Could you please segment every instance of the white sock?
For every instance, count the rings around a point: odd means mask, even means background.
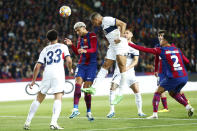
[[[123,93],[123,89],[126,83],[126,72],[122,72],[124,73],[121,73],[121,77],[119,89],[119,95],[121,96]]]
[[[158,117],[158,116],[157,112],[153,112],[153,116]]]
[[[111,104],[114,100],[115,98],[115,92],[117,91],[113,90],[110,90],[110,108],[110,112],[115,112],[114,105]]]
[[[102,79],[105,78],[108,73],[108,70],[105,69],[101,67],[100,71],[98,72],[97,77],[96,77],[94,82],[92,86],[94,88],[95,88],[99,87],[100,83],[104,80]]]
[[[30,108],[27,118],[26,123],[30,124],[32,119],[34,116],[40,104],[39,101],[35,100],[34,100],[31,105]]]
[[[139,93],[135,93],[135,98],[137,109],[138,109],[138,113],[142,113],[142,101],[141,94]]]
[[[57,121],[59,117],[61,110],[61,103],[62,105],[61,100],[55,100],[53,106],[53,115],[52,116],[51,125],[56,124],[57,124]]]
[[[188,103],[185,107],[187,111],[191,109],[192,107],[192,105],[191,107]]]

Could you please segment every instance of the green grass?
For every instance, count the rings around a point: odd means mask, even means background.
[[[63,130],[72,131],[119,131],[166,131],[197,131],[197,117],[196,113],[192,118],[188,118],[187,113],[184,107],[168,96],[168,104],[170,111],[169,113],[159,113],[159,120],[135,119],[131,118],[138,118],[134,95],[125,95],[122,102],[116,106],[116,117],[113,119],[107,119],[106,116],[109,111],[109,103],[108,96],[93,97],[92,108],[92,113],[95,118],[95,122],[89,122],[85,116],[86,114],[86,110],[84,100],[82,97],[79,106],[81,115],[78,118],[68,119],[72,109],[72,98],[63,99],[62,111],[58,124],[66,128]],[[30,105],[32,101],[13,101],[11,102],[0,102],[0,131],[21,131],[27,115]],[[46,99],[40,106],[35,116],[32,121],[31,126],[31,131],[45,131],[50,130],[49,127],[50,122],[52,113],[53,99]],[[152,100],[153,94],[142,94],[143,100],[143,110],[148,116],[152,114]],[[186,97],[188,97],[193,107],[197,109],[197,91],[191,92],[185,92]],[[160,104],[160,110],[162,107],[160,102]]]

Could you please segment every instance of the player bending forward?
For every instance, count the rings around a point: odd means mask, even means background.
[[[165,77],[164,73],[162,73],[162,62],[160,57],[158,56],[160,55],[156,55],[155,58],[155,76],[157,77],[158,81],[157,85],[158,83],[158,87],[161,82]],[[163,107],[164,108],[158,111],[159,112],[169,112],[169,111],[167,103],[167,99],[166,94],[164,91],[161,95],[161,100]],[[185,64],[189,64],[189,60],[183,55],[183,60]],[[181,95],[183,99],[185,99],[189,104],[189,102],[186,98],[183,92],[180,92]],[[157,43],[156,47],[160,47],[159,43],[158,45]],[[175,46],[172,42],[171,46],[172,46],[176,47]],[[159,65],[159,69],[158,67]]]
[[[58,127],[57,121],[59,117],[61,111],[61,107],[63,92],[63,88],[61,87],[65,86],[65,78],[64,63],[64,59],[66,59],[68,70],[72,73],[73,73],[72,66],[72,60],[67,46],[58,42],[58,34],[56,30],[49,30],[46,35],[48,40],[50,41],[50,45],[46,46],[41,52],[38,61],[35,66],[34,68],[32,81],[30,85],[32,87],[35,83],[38,74],[42,65],[44,65],[45,66],[43,74],[43,78],[40,86],[40,90],[38,93],[36,100],[33,101],[30,107],[29,113],[26,120],[24,127],[26,130],[30,129],[30,125],[31,121],[39,106],[45,98],[46,94],[49,89],[51,89],[54,94],[54,98],[53,111],[52,117],[50,125],[50,129],[56,130],[59,129],[65,129],[59,126]]]
[[[136,66],[138,62],[139,56],[139,51],[130,47],[129,46],[129,51],[128,51],[126,67],[127,67],[126,76],[126,82],[127,86],[131,88],[135,94],[135,99],[138,111],[138,116],[146,116],[142,111],[142,100],[141,95],[139,91],[139,88],[138,83],[135,77],[135,73],[134,66]],[[115,96],[116,90],[119,86],[120,82],[120,73],[116,63],[116,67],[114,73],[110,90],[110,111],[108,115],[107,116],[108,118],[112,118],[115,114],[114,103],[113,103]],[[129,30],[127,29],[124,34],[124,35],[127,39],[129,43],[134,43],[131,40],[133,36],[133,33]]]
[[[78,36],[79,36],[78,41],[77,48],[72,44],[71,40],[67,39],[65,39],[66,44],[71,46],[72,49],[76,55],[80,55],[80,59],[78,63],[77,68],[75,72],[75,77],[76,85],[75,83],[74,102],[74,107],[72,113],[69,118],[73,118],[79,115],[78,107],[80,96],[81,98],[81,88],[82,84],[84,84],[83,86],[84,90],[85,88],[89,88],[92,84],[93,81],[96,76],[97,66],[97,38],[95,33],[89,32],[86,29],[86,25],[82,22],[78,22],[74,25],[74,29]],[[87,117],[89,121],[91,121],[95,119],[92,117],[91,108],[91,94],[87,93],[85,93],[85,97],[84,98],[86,103],[87,111]]]
[[[185,107],[188,112],[188,116],[190,117],[193,115],[194,109],[191,105],[189,105],[187,101],[181,96],[180,92],[181,90],[187,82],[188,80],[188,75],[186,69],[184,65],[183,59],[183,55],[181,51],[177,48],[173,46],[168,43],[165,37],[166,33],[164,30],[162,30],[158,32],[158,35],[161,47],[155,48],[147,48],[129,43],[130,46],[141,51],[154,54],[160,56],[162,61],[162,73],[164,74],[165,78],[161,81],[159,86],[156,91],[153,98],[153,115],[147,118],[150,119],[158,119],[158,113],[157,115],[161,94],[167,90],[168,91],[170,96]]]
[[[117,64],[120,71],[120,74],[121,78],[119,87],[120,89],[118,94],[114,100],[115,103],[119,103],[123,97],[122,94],[123,89],[125,85],[126,73],[125,75],[126,69],[126,55],[128,52],[128,43],[126,39],[122,37],[125,31],[126,27],[126,23],[122,22],[122,21],[112,17],[104,17],[102,16],[98,13],[93,13],[91,16],[91,21],[94,26],[101,26],[103,29],[105,36],[110,44],[107,51],[106,59],[103,65],[98,74],[94,84],[93,87],[96,89],[108,73],[108,69],[112,66],[115,60],[117,61]],[[120,27],[120,30],[117,28]],[[89,90],[85,90],[83,91],[87,91]]]

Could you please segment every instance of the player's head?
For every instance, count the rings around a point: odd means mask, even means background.
[[[49,30],[46,35],[47,39],[51,42],[57,40],[58,34],[58,32],[54,29],[50,30]]]
[[[130,29],[126,29],[124,33],[124,37],[129,41],[131,41],[133,36],[133,34],[131,30]]]
[[[75,22],[74,29],[77,34],[77,35],[81,36],[85,36],[83,35],[87,34],[86,26],[84,22],[77,22],[76,24]]]
[[[167,35],[166,30],[159,30],[158,33],[158,38],[161,46],[162,45],[168,43],[167,40]]]
[[[102,18],[101,14],[97,13],[99,12],[95,12],[90,15],[90,19],[93,25],[96,26],[100,26],[102,23]]]

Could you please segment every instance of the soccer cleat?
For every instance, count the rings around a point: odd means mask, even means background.
[[[78,110],[74,110],[76,111],[72,111],[72,114],[68,117],[71,119],[81,114],[80,113]]]
[[[96,93],[96,89],[92,87],[88,87],[90,88],[82,88],[81,91],[87,93],[94,95]]]
[[[123,98],[122,94],[121,96],[119,95],[118,94],[112,102],[112,105],[116,105],[116,104],[120,103],[120,102]]]
[[[23,128],[25,130],[30,130],[30,122],[28,122],[26,121]]]
[[[147,119],[158,119],[158,116],[153,115],[146,118]]]
[[[25,124],[23,128],[25,130],[30,130],[30,125]]]
[[[188,116],[191,117],[192,116],[194,112],[194,108],[191,107],[188,111]]]
[[[143,113],[138,113],[138,116],[143,117],[145,117],[147,115]]]
[[[111,118],[115,116],[115,112],[109,112],[109,115],[108,113],[107,118]]]
[[[163,109],[158,111],[160,113],[166,112],[169,112],[171,110],[166,109]]]
[[[63,130],[65,128],[58,126],[60,125],[50,125],[50,129],[53,130]]]
[[[93,119],[92,114],[91,112],[87,112],[86,118],[87,116],[89,122],[90,121],[94,121],[94,117]]]

